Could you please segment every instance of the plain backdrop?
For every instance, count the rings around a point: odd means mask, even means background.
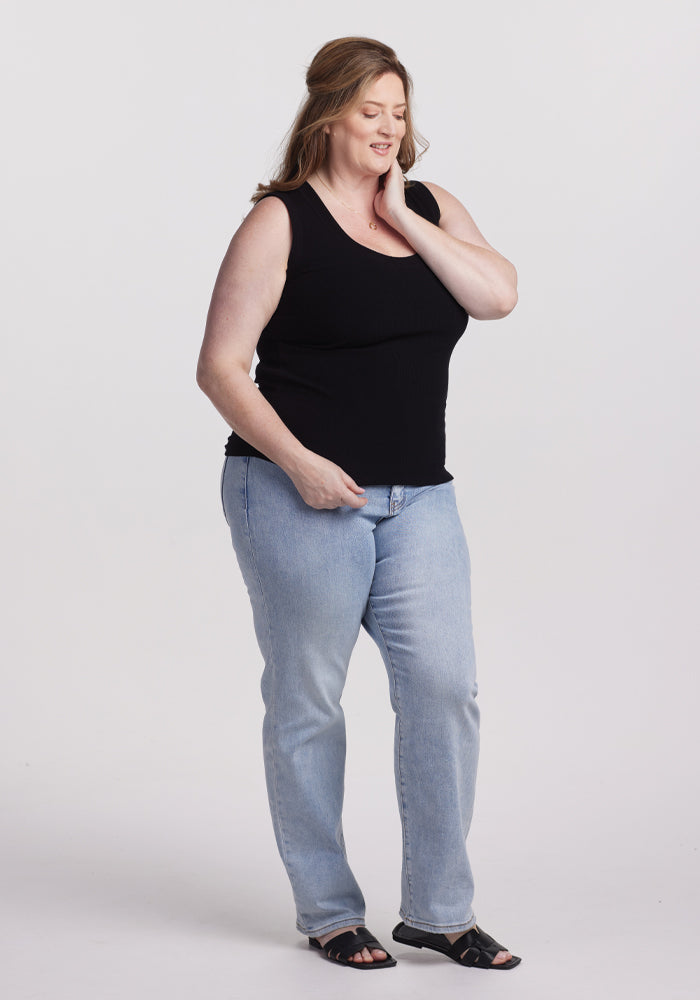
[[[3,144],[1,429],[3,485],[2,895],[0,981],[10,1000],[366,996],[374,997],[696,998],[698,911],[698,472],[698,7],[694,0],[493,0],[487,3],[268,3],[7,0],[2,17]],[[260,671],[250,608],[220,507],[219,478],[228,428],[194,383],[195,365],[216,272],[258,181],[269,176],[304,92],[304,69],[325,40],[355,33],[392,44],[414,78],[416,125],[432,144],[410,176],[437,182],[463,200],[487,239],[518,267],[520,302],[509,318],[470,324],[451,362],[446,447],[470,550],[483,739],[475,816],[470,841],[480,924],[524,959],[521,967],[501,977],[462,968],[437,955],[397,946],[398,968],[367,980],[322,960],[295,930],[291,893],[273,839],[262,770]],[[393,721],[382,658],[363,632],[353,655],[344,701],[349,734],[345,829],[350,859],[366,894],[368,926],[388,944],[398,914],[401,843],[392,772]],[[347,406],[363,405],[360,386]]]

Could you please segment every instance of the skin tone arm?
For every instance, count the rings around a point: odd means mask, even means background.
[[[197,368],[197,383],[233,430],[279,466],[289,475],[305,502],[313,507],[330,509],[344,505],[361,508],[368,500],[360,495],[364,490],[340,467],[308,449],[294,436],[260,392],[249,374],[260,334],[277,308],[286,279],[286,264],[291,244],[291,226],[286,208],[278,198],[267,198],[254,207],[232,239],[217,277],[207,317],[205,333]]]
[[[514,308],[517,302],[517,275],[514,266],[487,243],[468,212],[455,197],[434,183],[426,184],[436,199],[441,211],[440,225],[436,226],[406,206],[402,173],[395,159],[386,175],[385,187],[377,194],[374,204],[376,213],[401,234],[423,259],[454,297],[473,318],[481,320],[503,318]]]

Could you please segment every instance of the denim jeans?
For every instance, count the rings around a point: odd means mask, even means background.
[[[268,796],[277,845],[291,883],[300,933],[314,937],[346,925],[365,924],[365,900],[347,861],[342,822],[346,743],[344,714],[340,704],[351,654],[362,625],[377,644],[388,673],[391,703],[395,714],[394,768],[403,839],[400,916],[408,926],[438,932],[466,930],[474,924],[473,879],[465,845],[472,815],[479,745],[479,715],[471,616],[469,552],[457,508],[453,482],[425,486],[375,485],[364,488],[368,503],[362,508],[315,509],[305,503],[289,476],[277,465],[257,457],[228,456],[221,477],[222,502],[237,559],[251,600],[255,632],[264,662],[261,685],[264,704],[263,749]]]

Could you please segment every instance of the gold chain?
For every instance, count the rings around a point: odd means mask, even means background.
[[[361,218],[365,218],[362,214],[345,203],[333,191],[323,180],[319,173],[317,173],[318,178],[321,182],[337,201],[347,209],[355,214],[359,215]],[[378,230],[377,224],[373,221],[369,221],[368,224],[370,229],[374,230]]]

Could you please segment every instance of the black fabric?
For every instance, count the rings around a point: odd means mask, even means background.
[[[278,307],[259,338],[255,382],[287,427],[306,447],[341,466],[361,486],[395,484],[418,486],[446,482],[454,478],[445,468],[445,413],[450,355],[466,327],[468,315],[419,256],[392,257],[360,245],[343,231],[308,181],[293,191],[273,194],[287,205],[293,235],[285,285]],[[415,180],[405,190],[407,206],[436,225],[439,221],[439,206],[427,187]],[[228,439],[226,455],[265,456],[233,432]]]

